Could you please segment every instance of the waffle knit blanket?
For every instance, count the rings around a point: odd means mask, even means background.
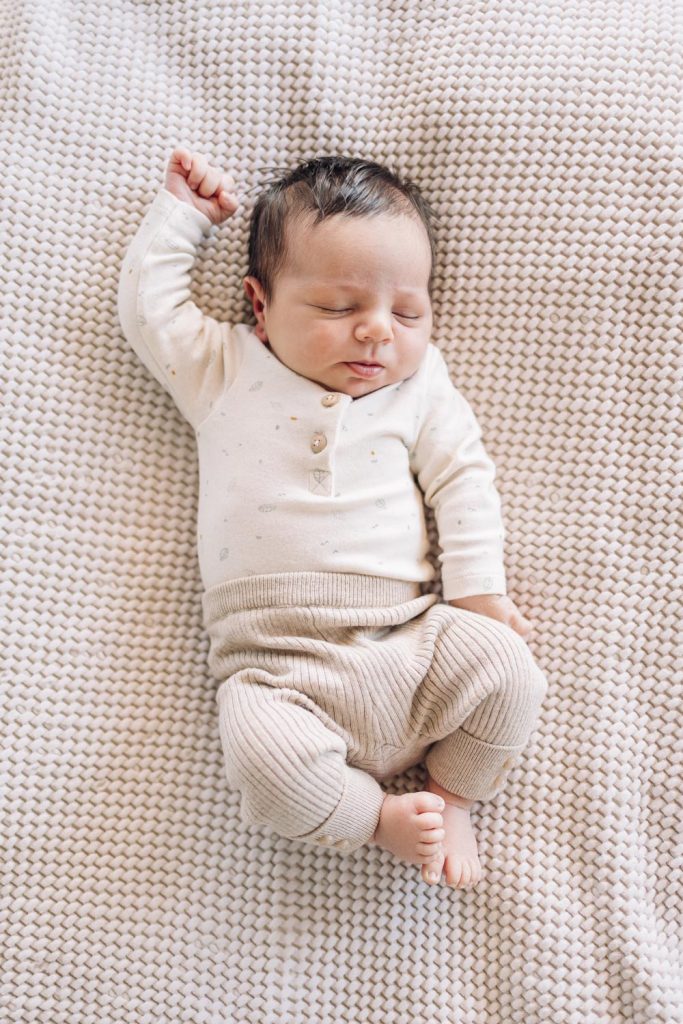
[[[683,1019],[680,960],[681,893],[675,853],[680,820],[681,674],[675,519],[680,443],[676,401],[681,331],[681,96],[683,73],[680,5],[664,0],[492,0],[448,4],[406,0],[328,0],[276,3],[0,0],[0,288],[2,457],[1,828],[0,1021],[4,1024],[310,1024],[676,1024]],[[116,287],[123,254],[159,186],[173,145],[187,145],[233,173],[245,197],[239,213],[204,245],[193,275],[193,298],[209,315],[237,323],[250,318],[243,289],[249,204],[267,168],[334,151],[377,159],[418,180],[439,214],[435,341],[478,416],[504,504],[508,593],[535,625],[528,644],[550,683],[538,728],[501,794],[472,808],[484,878],[469,892],[424,885],[418,870],[371,846],[350,853],[298,844],[239,820],[239,794],[228,789],[223,768],[196,553],[197,467],[193,431],[126,342],[116,319]],[[422,789],[425,769],[418,765],[385,783],[390,792]]]

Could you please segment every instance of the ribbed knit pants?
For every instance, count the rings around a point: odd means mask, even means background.
[[[431,777],[441,786],[468,799],[487,800],[499,792],[533,730],[548,684],[524,640],[511,628],[491,618],[441,602],[435,594],[420,594],[420,584],[361,574],[320,572],[290,572],[231,579],[206,590],[202,599],[204,624],[210,638],[209,670],[220,683],[216,694],[220,736],[229,786],[241,793],[241,816],[246,823],[267,825],[281,836],[352,851],[370,842],[377,827],[384,794],[378,782],[424,760]]]

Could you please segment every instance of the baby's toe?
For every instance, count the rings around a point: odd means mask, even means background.
[[[423,830],[441,829],[444,823],[442,814],[436,812],[424,812],[419,814],[417,819],[418,827]]]
[[[437,828],[426,830],[420,833],[418,839],[418,845],[424,848],[425,853],[431,848],[432,849],[444,840],[446,834],[444,829]]]
[[[420,862],[424,864],[439,860],[443,861],[444,857],[443,849],[439,845],[427,846],[419,846],[417,849],[417,856]]]
[[[422,866],[422,879],[429,884],[434,884],[438,883],[441,877],[443,868],[444,858],[442,853],[435,857],[432,861]]]
[[[461,888],[463,884],[464,862],[459,858],[453,857],[449,857],[446,866],[446,879],[449,886],[457,888]]]
[[[476,884],[481,879],[481,873],[475,863],[467,859],[459,860],[449,861],[447,868],[447,881],[450,886],[460,889],[469,888]]]

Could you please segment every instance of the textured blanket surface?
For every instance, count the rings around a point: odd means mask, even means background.
[[[2,893],[0,1022],[104,1024],[338,1024],[674,1024],[681,1021],[680,790],[681,716],[680,606],[676,590],[675,472],[681,462],[676,400],[681,338],[682,20],[676,0],[471,0],[461,3],[373,0],[273,3],[1,0],[0,5],[2,548]],[[482,424],[504,506],[509,594],[536,627],[528,642],[551,684],[536,734],[499,797],[473,808],[484,878],[471,892],[426,886],[415,868],[372,846],[349,855],[290,842],[239,820],[239,797],[225,782],[201,610],[195,539],[197,468],[193,431],[125,342],[116,318],[116,288],[122,255],[161,181],[171,148],[182,143],[232,171],[244,196],[240,212],[204,244],[193,274],[193,297],[208,314],[231,321],[249,319],[243,291],[248,213],[264,169],[335,151],[384,161],[419,182],[440,216],[435,338]],[[385,785],[395,793],[424,787],[420,765]]]

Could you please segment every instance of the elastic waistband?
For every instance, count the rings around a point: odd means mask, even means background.
[[[364,574],[304,571],[257,575],[227,580],[206,590],[202,598],[205,625],[228,613],[248,609],[271,607],[313,606],[322,607],[384,607],[404,603],[421,595],[420,583]]]

